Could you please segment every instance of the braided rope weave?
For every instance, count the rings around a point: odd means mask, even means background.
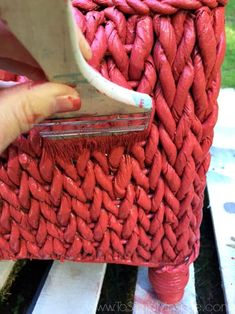
[[[220,68],[225,54],[224,11],[226,0],[73,0],[75,18],[93,49],[91,65],[101,72],[103,76],[120,85],[150,94],[155,100],[156,115],[147,141],[134,144],[130,150],[123,146],[115,147],[107,154],[97,150],[84,149],[75,161],[66,162],[57,156],[55,162],[49,156],[35,130],[18,138],[0,157],[0,259],[45,258],[64,260],[125,263],[152,266],[162,269],[191,262],[198,255],[199,229],[202,218],[203,195],[210,158],[209,150],[213,140],[213,129],[217,119],[217,100],[220,84]]]

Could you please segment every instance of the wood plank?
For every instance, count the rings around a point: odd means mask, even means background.
[[[67,262],[63,263],[58,262],[54,262],[39,296],[33,311],[34,314],[56,313],[57,314],[72,314],[76,313],[83,314],[91,314],[96,313],[96,310],[99,299],[106,268],[106,264],[93,264],[85,263],[87,264]]]
[[[215,129],[215,137],[213,146],[211,150],[212,158],[210,169],[207,180],[210,203],[218,252],[224,292],[227,309],[227,312],[231,314],[235,314],[235,238],[235,179],[235,127],[234,120],[235,108],[234,104],[235,96],[235,90],[229,89],[221,90],[219,100],[220,112],[218,124]]]
[[[6,283],[9,276],[15,264],[15,262],[13,261],[1,261],[0,264],[0,291],[3,288]]]
[[[197,309],[196,300],[195,284],[194,275],[194,268],[191,264],[190,273],[190,278],[187,286],[185,292],[184,296],[181,302],[175,305],[169,305],[162,303],[156,299],[156,296],[149,282],[147,273],[149,269],[142,267],[139,268],[138,273],[136,289],[135,293],[133,314],[168,314],[196,314],[198,313]]]

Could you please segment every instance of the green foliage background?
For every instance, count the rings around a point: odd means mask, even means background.
[[[222,87],[235,87],[235,0],[230,0],[227,6],[226,11],[226,29],[227,45],[227,49],[226,56],[223,67],[222,76]]]

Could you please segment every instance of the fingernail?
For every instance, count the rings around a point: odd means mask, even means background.
[[[68,85],[70,87],[74,88],[78,85],[76,84],[71,84],[73,83],[67,84],[69,83],[65,84]]]
[[[86,40],[87,39],[85,39],[81,41],[80,44],[80,48],[83,54],[85,59],[88,61],[92,58],[92,51],[90,46]]]
[[[80,98],[76,98],[71,96],[60,96],[56,98],[56,112],[59,113],[67,112],[72,111],[76,111],[80,109],[81,107],[81,102]]]
[[[92,51],[87,41],[85,41],[85,43],[86,47],[85,45],[86,53],[86,59],[89,60],[92,58]]]

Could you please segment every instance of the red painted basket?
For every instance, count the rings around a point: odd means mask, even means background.
[[[224,14],[225,0],[73,0],[76,19],[92,48],[93,54],[91,64],[107,78],[120,85],[150,94],[154,99],[156,112],[150,134],[146,141],[136,143],[129,149],[123,146],[114,147],[108,152],[84,149],[74,161],[65,161],[58,156],[53,161],[35,130],[18,138],[0,157],[0,259],[54,259],[81,262],[102,262],[149,266],[149,278],[160,300],[169,303],[175,303],[181,299],[188,280],[188,268],[198,255],[203,199],[207,172],[210,162],[210,149],[218,111],[217,101],[220,85],[220,70],[225,51]]]

